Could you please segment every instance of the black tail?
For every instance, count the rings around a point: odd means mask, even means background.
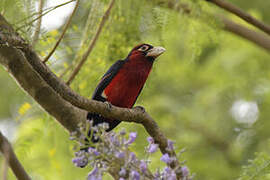
[[[93,122],[93,126],[97,126],[99,124],[104,123],[104,122],[109,124],[109,128],[106,130],[107,132],[110,131],[116,127],[121,121],[117,120],[113,120],[107,119],[98,114],[92,113],[88,113],[87,116],[87,120],[92,120]],[[91,140],[94,144],[95,143],[99,142],[99,139],[95,137],[96,132],[91,132],[91,129],[88,133],[88,135],[89,137],[92,133],[92,137]],[[87,139],[85,139],[85,143],[88,147],[84,148],[79,149],[86,152],[88,151],[89,144],[89,140]],[[87,161],[85,165],[82,165],[79,167],[84,168],[88,163]]]
[[[117,120],[113,120],[105,118],[98,114],[94,113],[88,113],[87,115],[87,119],[93,121],[93,126],[97,126],[98,124],[107,123],[108,123],[109,127],[106,131],[108,132],[115,128],[121,121]],[[98,139],[92,138],[91,141],[95,143],[98,142]],[[91,132],[89,132],[88,134],[90,137]],[[94,131],[93,133],[95,133]],[[94,137],[93,135],[92,137]]]

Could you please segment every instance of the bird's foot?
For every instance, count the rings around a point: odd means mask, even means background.
[[[137,110],[143,113],[145,113],[146,112],[144,107],[140,106],[136,106],[132,108],[136,110]]]
[[[110,102],[106,101],[104,102],[107,107],[107,110],[110,111],[112,107],[112,104]]]

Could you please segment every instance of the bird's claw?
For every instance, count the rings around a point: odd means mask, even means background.
[[[108,110],[111,110],[112,106],[112,104],[110,102],[106,101],[104,102],[107,107]]]
[[[133,109],[141,111],[143,113],[145,113],[146,112],[144,107],[140,106],[135,106]]]

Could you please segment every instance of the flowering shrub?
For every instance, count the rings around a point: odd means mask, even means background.
[[[92,168],[92,170],[88,175],[87,180],[101,180],[104,173],[107,172],[116,172],[115,177],[119,177],[119,180],[124,180],[128,179],[137,180],[148,178],[146,179],[161,180],[176,180],[176,171],[180,169],[173,169],[168,166],[166,166],[163,170],[157,169],[153,175],[148,168],[150,161],[148,160],[140,160],[134,153],[129,150],[129,146],[134,142],[137,136],[136,132],[130,132],[127,139],[126,137],[127,135],[125,130],[120,131],[119,133],[111,132],[105,132],[109,125],[105,124],[101,124],[97,126],[92,126],[92,122],[88,121],[86,127],[80,126],[80,131],[81,135],[78,137],[77,133],[71,133],[71,139],[80,142],[75,147],[75,156],[72,160],[75,166],[79,167],[83,167],[89,164]],[[158,144],[155,144],[152,137],[148,137],[147,140],[149,144],[145,149],[149,156],[158,150]],[[182,166],[180,170],[182,174],[184,180],[191,180],[187,166]],[[167,154],[165,154],[159,159],[167,164],[174,160]],[[169,140],[168,145],[168,150],[174,150],[173,142]],[[99,143],[93,143],[91,140],[92,138],[99,139]]]

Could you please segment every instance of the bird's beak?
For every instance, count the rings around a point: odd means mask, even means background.
[[[155,47],[151,49],[147,52],[146,56],[153,57],[155,58],[159,56],[166,51],[166,49],[162,47]]]

